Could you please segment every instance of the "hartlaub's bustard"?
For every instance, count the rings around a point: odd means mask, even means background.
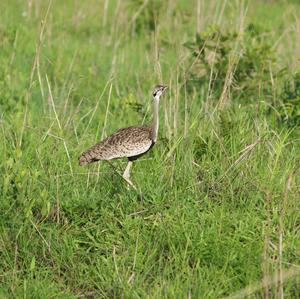
[[[142,125],[132,126],[120,129],[116,132],[93,146],[81,154],[79,158],[79,165],[83,166],[99,160],[111,160],[113,159],[127,157],[129,161],[123,174],[123,178],[132,186],[134,186],[130,179],[130,171],[133,161],[137,159],[144,154],[149,151],[156,142],[157,138],[159,123],[158,109],[160,97],[167,88],[167,86],[157,85],[153,91],[153,117],[152,124],[149,126]]]

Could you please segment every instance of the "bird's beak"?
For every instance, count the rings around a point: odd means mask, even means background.
[[[163,92],[164,91],[169,88],[168,87],[168,86],[164,86]]]

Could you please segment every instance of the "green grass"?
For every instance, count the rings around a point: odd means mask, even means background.
[[[0,298],[222,298],[240,292],[236,298],[243,298],[249,286],[252,298],[280,298],[283,291],[285,298],[299,298],[300,237],[299,168],[300,149],[299,127],[291,127],[278,120],[281,107],[281,90],[284,80],[299,69],[299,20],[295,17],[300,10],[296,1],[250,1],[243,24],[254,23],[261,27],[263,37],[273,45],[277,62],[270,67],[270,77],[266,83],[257,80],[258,91],[262,83],[272,85],[272,92],[266,96],[255,90],[250,100],[228,96],[226,105],[220,107],[214,86],[208,96],[208,81],[199,86],[188,77],[193,58],[184,44],[193,41],[197,32],[217,23],[225,30],[232,31],[241,28],[241,17],[248,4],[229,0],[224,7],[217,1],[163,1],[161,9],[157,11],[159,1],[52,1],[47,13],[48,1],[1,1],[0,38],[0,172]],[[133,180],[143,193],[143,199],[133,190],[128,190],[122,179],[110,165],[103,162],[83,168],[78,166],[77,157],[83,150],[120,127],[151,120],[151,88],[161,81],[171,87],[161,102],[159,140],[153,149],[133,165]],[[118,160],[112,163],[121,173],[127,161]],[[285,67],[285,77],[274,75],[276,71]],[[201,3],[200,24],[197,20],[197,3]],[[274,284],[259,284],[275,277]],[[244,82],[235,82],[236,87]]]

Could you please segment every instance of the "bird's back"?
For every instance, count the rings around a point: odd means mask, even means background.
[[[137,156],[141,155],[149,150],[153,144],[152,137],[152,132],[150,127],[146,126],[131,126],[131,127],[120,129],[116,132],[93,146],[82,154],[79,158],[79,164],[84,165],[100,160],[109,160],[117,158],[128,157],[128,158]]]

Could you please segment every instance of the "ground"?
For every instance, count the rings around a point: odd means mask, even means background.
[[[0,298],[243,298],[248,294],[256,298],[300,298],[300,236],[299,167],[300,155],[299,120],[300,82],[298,78],[300,51],[300,4],[296,1],[199,1],[161,1],[155,0],[115,1],[70,1],[5,0],[0,2],[0,139],[0,200]],[[150,122],[151,118],[151,90],[158,83],[168,84],[169,90],[161,99],[159,139],[152,150],[134,164],[131,177],[140,190],[128,189],[121,175],[128,161],[118,160],[111,165],[103,162],[84,167],[79,167],[77,159],[81,152],[120,127]]]

